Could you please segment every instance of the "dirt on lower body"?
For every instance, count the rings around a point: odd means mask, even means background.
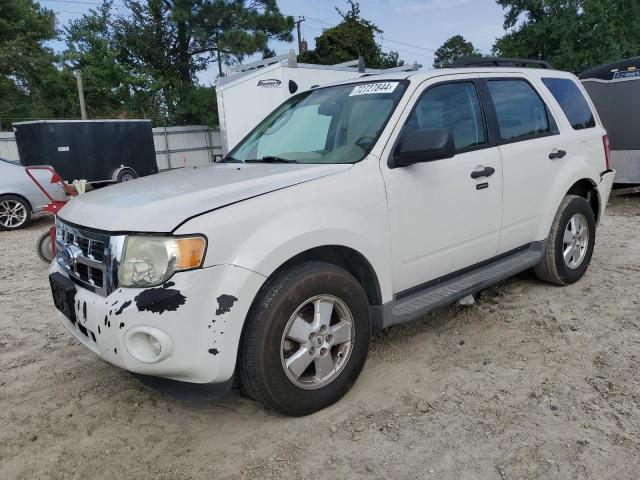
[[[282,478],[287,479],[417,478],[452,479],[638,479],[640,473],[640,202],[637,196],[613,200],[599,229],[592,265],[579,283],[564,288],[544,284],[525,274],[482,292],[473,306],[452,307],[414,322],[376,334],[365,369],[352,390],[338,404],[305,418],[287,418],[273,413],[233,391],[219,400],[177,399],[149,387],[130,374],[105,363],[76,341],[56,319],[47,280],[47,267],[35,254],[35,241],[51,220],[39,219],[27,230],[0,233],[0,476],[4,479],[134,479]]]

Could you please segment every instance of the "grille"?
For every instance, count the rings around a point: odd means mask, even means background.
[[[91,240],[82,236],[77,233],[75,234],[65,230],[65,244],[73,244],[79,247],[82,251],[84,256],[102,263],[104,260],[105,245],[103,242],[96,240]]]
[[[86,230],[68,225],[58,220],[56,227],[57,256],[59,264],[66,270],[70,277],[85,286],[93,289],[106,297],[107,277],[105,260],[109,243],[109,237]],[[65,257],[65,247],[75,246],[75,255],[72,261]]]

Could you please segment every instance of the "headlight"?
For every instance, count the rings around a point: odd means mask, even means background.
[[[202,265],[206,249],[206,241],[204,237],[163,237],[147,235],[127,236],[124,246],[122,258],[119,265],[118,274],[119,285],[125,287],[149,287],[162,284],[176,272],[198,268]]]

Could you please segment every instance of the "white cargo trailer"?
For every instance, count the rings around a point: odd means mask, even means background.
[[[222,147],[225,154],[249,133],[255,126],[278,106],[294,94],[311,88],[362,76],[397,71],[410,71],[417,70],[422,66],[417,64],[383,70],[366,68],[362,59],[334,65],[322,65],[298,63],[296,54],[292,51],[288,54],[231,68],[226,76],[219,77],[216,84],[217,100]]]

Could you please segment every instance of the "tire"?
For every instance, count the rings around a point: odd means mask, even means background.
[[[336,402],[352,387],[362,369],[367,357],[371,332],[369,305],[365,292],[356,279],[345,270],[328,263],[314,261],[296,265],[278,273],[263,286],[249,313],[242,338],[238,364],[241,387],[244,394],[285,415],[300,416],[311,414]],[[298,359],[297,368],[304,368],[304,363],[308,361],[308,365],[299,376],[286,366],[294,357]],[[285,335],[285,330],[296,338],[305,340],[298,342]],[[349,340],[343,342],[348,333]],[[334,365],[332,371],[327,365]]]
[[[120,170],[117,175],[116,178],[116,183],[121,183],[133,180],[137,178],[138,178],[138,174],[132,169],[128,168],[123,168],[125,169]]]
[[[15,230],[23,228],[29,224],[32,212],[29,204],[21,197],[13,195],[2,195],[0,198],[0,230],[5,231]]]
[[[51,240],[51,236],[49,231],[45,232],[39,238],[36,245],[36,251],[40,259],[46,263],[51,263],[54,257],[53,252]]]
[[[591,259],[595,242],[596,225],[594,213],[588,201],[584,197],[573,195],[567,195],[562,201],[554,219],[548,239],[545,253],[542,260],[533,270],[535,274],[540,280],[559,285],[568,285],[576,282],[585,274]],[[574,230],[579,224],[578,230],[585,227],[589,230],[578,235],[574,243],[571,239]],[[570,252],[567,259],[565,259],[565,252]],[[568,249],[570,245],[575,245],[572,250]],[[570,224],[573,219],[574,223]]]

